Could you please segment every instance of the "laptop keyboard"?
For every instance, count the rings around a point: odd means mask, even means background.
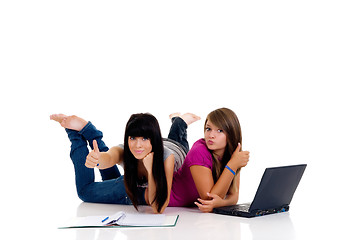
[[[237,208],[237,210],[244,212],[249,212],[250,204],[240,204],[236,206]]]

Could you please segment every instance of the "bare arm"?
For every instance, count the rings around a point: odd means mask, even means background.
[[[206,196],[205,200],[202,198],[198,199],[199,203],[195,202],[195,203],[202,212],[212,212],[213,208],[225,206],[234,205],[238,202],[239,186],[240,177],[240,173],[238,173],[235,177],[234,181],[236,182],[235,187],[230,187],[225,197],[223,198],[214,193],[207,193]]]
[[[111,167],[115,165],[115,164],[119,164],[123,162],[123,150],[120,146],[115,146],[111,148],[106,152],[100,152],[98,148],[96,140],[95,139],[93,143],[94,149],[87,155],[85,166],[89,168],[93,168],[97,167],[100,169],[106,169]]]
[[[226,206],[233,205],[237,204],[238,200],[239,191],[240,177],[240,172],[238,172],[238,174],[234,177],[235,187],[230,187],[228,192],[226,196],[223,200],[222,204],[217,206],[215,205],[214,207]]]
[[[194,165],[190,167],[191,174],[195,183],[196,187],[201,199],[209,199],[207,193],[215,194],[224,199],[228,192],[234,176],[226,167],[215,184],[214,182],[211,169],[203,166],[198,165]],[[249,151],[240,151],[240,143],[232,155],[231,158],[227,164],[233,171],[236,171],[242,167],[246,166],[248,162],[249,158]]]
[[[210,193],[215,194],[224,199],[227,193],[232,182],[234,176],[231,172],[226,169],[222,172],[221,176],[215,184],[212,175],[212,171],[208,168],[203,166],[195,165],[194,165],[190,167],[190,169],[191,173],[196,186],[196,187],[201,199],[209,199],[207,193]]]
[[[166,201],[159,212],[158,211],[156,202],[153,202],[156,192],[156,187],[152,173],[152,171],[148,171],[148,188],[146,189],[145,196],[146,202],[151,205],[152,208],[155,213],[163,213],[163,212],[168,205],[169,203],[172,184],[173,173],[174,169],[174,156],[172,153],[164,162],[165,171],[167,183],[167,199]],[[147,169],[152,169],[152,165],[147,167],[149,168]]]
[[[170,196],[171,192],[172,184],[174,169],[174,163],[175,159],[173,154],[171,154],[166,160],[164,164],[165,164],[165,171],[167,183],[167,199],[165,203],[162,208],[160,213],[162,213],[168,205],[170,200]]]
[[[203,166],[198,165],[194,165],[190,167],[191,174],[195,183],[198,192],[201,200],[210,200],[215,198],[212,196],[217,196],[222,200],[226,199],[227,204],[238,201],[238,189],[230,192],[230,187],[233,180],[234,176],[226,167],[215,184],[214,182],[211,169]],[[227,164],[232,170],[236,171],[242,167],[246,166],[248,162],[249,158],[249,151],[240,151],[240,146],[239,144],[236,150],[235,150]],[[240,176],[238,172],[234,181],[238,182],[237,189],[239,186],[239,180]],[[221,203],[224,204],[224,202]]]
[[[98,168],[101,169],[106,169],[111,167],[117,164],[121,164],[123,161],[123,152],[124,152],[122,148],[118,146],[115,146],[111,148],[106,152],[102,152],[100,153],[99,164]]]

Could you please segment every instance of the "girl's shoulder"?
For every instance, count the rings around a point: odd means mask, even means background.
[[[211,168],[212,166],[212,157],[211,153],[207,147],[204,139],[200,139],[194,143],[192,147],[188,153],[186,157],[187,162],[190,166],[193,165],[200,165],[205,166]]]
[[[172,154],[173,154],[171,150],[166,146],[164,146],[163,157],[163,161],[164,161]]]
[[[190,151],[201,152],[210,154],[210,153],[207,147],[204,139],[203,138],[198,140],[193,144],[193,145]]]

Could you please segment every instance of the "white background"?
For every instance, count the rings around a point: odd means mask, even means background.
[[[63,129],[48,118],[51,113],[75,114],[93,122],[104,134],[104,139],[109,147],[123,142],[123,133],[126,122],[132,113],[149,112],[155,115],[159,121],[164,136],[168,133],[170,122],[167,116],[173,112],[194,112],[203,119],[189,127],[189,144],[203,136],[203,122],[209,112],[220,107],[228,107],[237,113],[242,126],[243,148],[251,152],[250,164],[242,171],[240,201],[251,201],[264,169],[273,166],[307,163],[308,167],[292,203],[293,210],[326,212],[319,223],[324,228],[333,226],[353,231],[352,225],[343,222],[347,215],[340,215],[340,209],[355,215],[359,211],[351,209],[359,202],[355,185],[358,181],[357,169],[359,136],[358,97],[359,62],[358,3],[354,1],[277,1],[41,1],[5,1],[0,3],[1,157],[2,214],[1,225],[13,233],[14,238],[39,232],[35,225],[53,213],[55,218],[75,215],[73,209],[81,202],[76,195],[72,164],[69,157],[69,142]],[[334,218],[324,209],[328,207],[336,208]],[[57,225],[50,223],[43,228],[45,233]],[[25,226],[13,225],[21,219],[28,222]]]

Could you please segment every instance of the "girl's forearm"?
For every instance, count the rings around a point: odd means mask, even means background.
[[[232,181],[237,181],[237,185],[239,185],[240,173],[240,171],[238,172],[236,176],[235,176],[229,171],[225,169],[218,180],[214,185],[211,190],[211,193],[216,194],[222,198],[223,199],[228,198],[229,194],[227,193],[232,192],[230,188],[232,183]],[[231,194],[231,195],[235,194],[237,197],[238,199],[238,191],[235,193]],[[237,190],[238,188],[240,186],[237,186]],[[227,198],[226,196],[227,194]]]
[[[116,163],[113,161],[112,160],[110,154],[109,154],[106,152],[100,152],[100,155],[98,165],[99,163],[98,168],[101,169],[106,169],[111,167],[115,165]]]
[[[152,173],[149,173],[148,176],[148,190],[147,188],[148,196],[148,203],[152,208],[155,213],[158,213],[157,209],[157,205],[154,201],[156,193],[156,186],[153,177]]]
[[[237,204],[238,200],[238,192],[236,193],[228,194],[224,200],[224,205],[222,206],[228,206]]]
[[[211,190],[211,193],[217,194],[219,196],[223,199],[224,199],[228,192],[234,178],[234,174],[229,171],[230,170],[224,169],[218,180],[214,185]]]
[[[147,189],[148,203],[151,207],[152,208],[154,213],[163,213],[163,212],[166,208],[168,206],[170,198],[169,195],[169,193],[166,201],[163,205],[160,211],[158,211],[158,206],[157,202],[154,201],[156,193],[156,187],[152,174],[150,175],[149,173],[148,178],[148,187]]]

